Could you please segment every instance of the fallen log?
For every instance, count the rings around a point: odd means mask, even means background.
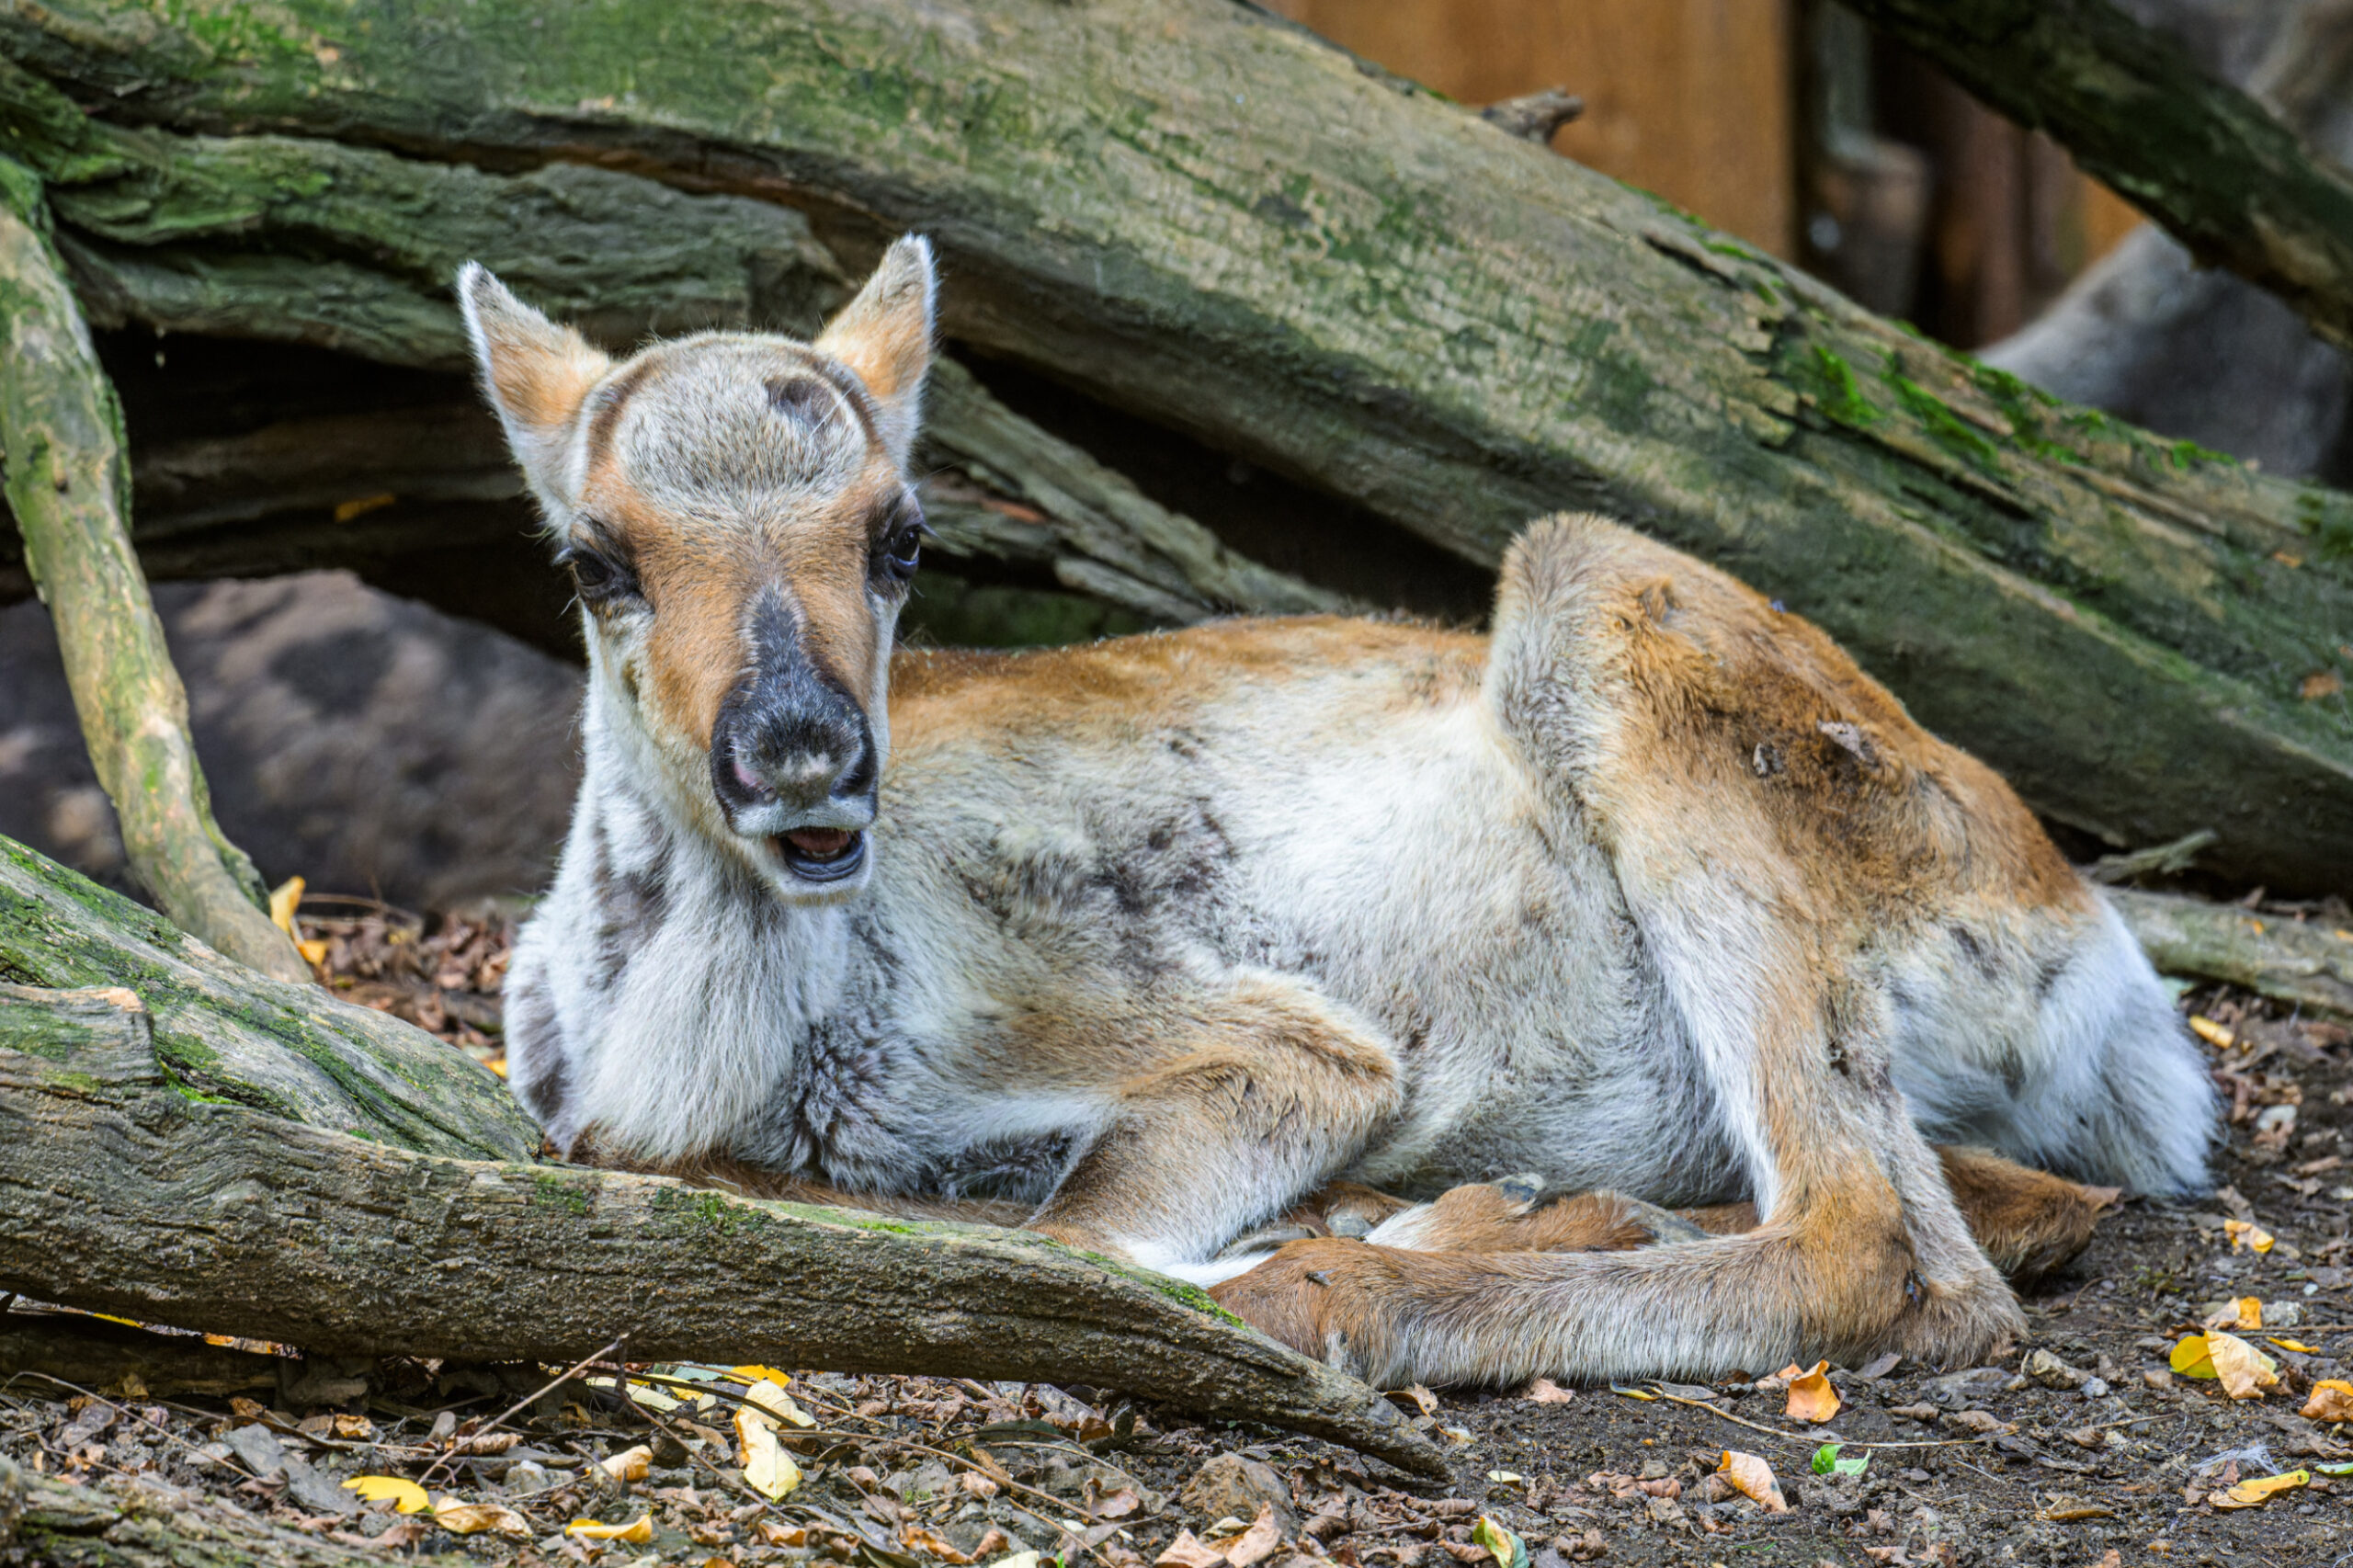
[[[125,526],[127,476],[120,413],[54,250],[41,228],[46,217],[38,183],[23,166],[0,159],[0,314],[6,318],[6,354],[0,360],[0,446],[6,453],[6,494],[25,540],[27,563],[48,605],[92,765],[114,807],[127,858],[140,881],[179,925],[249,965],[284,980],[307,981],[309,967],[267,915],[259,875],[214,821],[189,728],[188,705]]]
[[[462,263],[476,259],[605,346],[623,352],[648,335],[751,324],[807,333],[849,296],[843,272],[796,211],[738,197],[688,195],[626,174],[562,165],[517,176],[420,162],[369,149],[277,137],[200,138],[128,131],[91,120],[54,92],[0,61],[16,150],[49,174],[78,285],[95,321],[311,344],[394,365],[464,372],[471,363],[449,282]],[[928,473],[926,508],[946,556],[1015,564],[1165,625],[1237,610],[1279,613],[1346,608],[1346,598],[1241,558],[1198,522],[1154,504],[1123,477],[1006,408],[952,360],[934,378],[919,471]],[[403,532],[410,548],[478,539],[484,528],[528,529],[533,518],[494,420],[471,394],[462,403],[284,422],[238,439],[186,441],[142,454],[136,540],[152,555],[212,551],[290,514]],[[267,556],[216,563],[267,569]]]
[[[0,1568],[381,1568],[384,1552],[344,1544],[270,1523],[230,1504],[153,1482],[124,1477],[76,1487],[28,1472],[0,1457]],[[427,1567],[473,1563],[460,1553],[402,1559]]]
[[[1936,62],[1972,93],[2023,126],[2049,133],[2089,173],[2107,183],[2165,227],[2204,264],[2222,266],[2290,303],[2325,338],[2353,347],[2353,178],[2307,149],[2295,131],[2241,89],[2209,74],[2169,37],[2142,25],[2108,0],[1846,0],[1851,9]]]
[[[56,1382],[63,1393],[78,1387],[99,1394],[133,1397],[197,1394],[222,1396],[281,1387],[281,1366],[298,1373],[302,1363],[284,1358],[213,1344],[201,1336],[164,1334],[77,1313],[28,1312],[20,1306],[0,1312],[0,1385],[28,1374]]]
[[[242,138],[263,132],[392,146],[420,167],[438,158],[525,171],[594,162],[691,192],[793,202],[844,257],[860,261],[891,229],[922,227],[942,246],[951,335],[1368,509],[1486,563],[1530,515],[1594,506],[1724,565],[1837,635],[1926,722],[2004,769],[2040,810],[2120,846],[2154,843],[2212,825],[2215,870],[2300,892],[2353,886],[2353,716],[2325,690],[2353,612],[2353,504],[2065,407],[1903,333],[1753,251],[1248,8],[1205,0],[873,8],[824,0],[722,0],[687,11],[623,4],[568,15],[558,32],[486,26],[463,0],[431,0],[359,22],[341,0],[289,0],[266,26],[213,28],[127,0],[0,4],[0,50],[109,121]],[[250,308],[333,297],[353,251],[260,241],[220,278],[278,269]],[[117,170],[80,164],[93,205],[63,227],[114,222],[97,210]]]
[[[2161,973],[2236,985],[2292,1005],[2353,1019],[2353,929],[2325,919],[2301,921],[2176,895],[2113,888],[2108,893]]]
[[[464,1055],[395,1020],[240,970],[140,908],[0,839],[0,971],[31,982],[0,986],[0,1202],[12,1244],[0,1251],[0,1290],[181,1328],[276,1339],[317,1354],[569,1362],[626,1333],[631,1358],[709,1359],[1094,1383],[1208,1414],[1263,1421],[1332,1438],[1417,1471],[1443,1472],[1436,1452],[1374,1392],[1251,1332],[1192,1287],[1075,1252],[1032,1233],[743,1199],[665,1178],[532,1162],[538,1137],[497,1080]]]

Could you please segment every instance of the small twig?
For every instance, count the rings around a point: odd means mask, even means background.
[[[582,1360],[514,1405],[486,1425],[467,1435],[471,1437],[479,1437],[494,1431],[511,1418],[590,1366],[609,1357],[616,1357],[628,1336],[624,1334]],[[456,1455],[454,1445],[427,1469],[417,1483],[421,1488]]]
[[[1654,1385],[1654,1397],[1706,1411],[1740,1426],[1786,1440],[1819,1446],[1824,1442],[1835,1442],[1870,1449],[1925,1449],[1979,1445],[1982,1439],[1880,1441],[1845,1438],[1834,1433],[1801,1434],[1781,1431],[1731,1414],[1709,1403],[1668,1393]]]
[[[2148,874],[2176,874],[2188,869],[2198,852],[2216,842],[2220,835],[2214,829],[2204,828],[2170,842],[2131,852],[2100,857],[2084,870],[2090,879],[2107,884],[2122,883]]]

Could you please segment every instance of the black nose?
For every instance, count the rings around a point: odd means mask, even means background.
[[[714,792],[733,817],[771,807],[779,821],[760,824],[757,831],[773,832],[824,806],[870,802],[877,780],[872,732],[860,704],[807,655],[790,612],[770,601],[759,618],[753,666],[722,702],[710,740],[710,762]]]

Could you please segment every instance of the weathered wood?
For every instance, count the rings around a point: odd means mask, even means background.
[[[381,1568],[387,1556],[270,1523],[244,1510],[196,1493],[184,1493],[150,1479],[109,1478],[79,1487],[32,1474],[0,1456],[0,1568]],[[400,1559],[426,1566],[471,1564],[473,1560],[460,1554]]]
[[[2222,266],[2279,295],[2331,341],[2353,347],[2353,178],[2309,151],[2295,133],[2251,97],[2204,71],[2173,40],[2142,25],[2107,0],[1847,0],[1852,9],[1938,62],[1973,94],[2022,125],[2045,131],[2069,150],[2078,164],[2158,221],[2206,264]]]
[[[2157,968],[2165,974],[2235,984],[2275,999],[2353,1018],[2353,928],[2325,919],[2299,921],[2170,894],[2116,888],[2108,893]]]
[[[925,228],[943,248],[951,334],[1371,510],[1484,562],[1529,516],[1566,506],[1597,506],[1725,566],[1824,625],[1930,723],[2006,772],[2039,809],[2121,846],[2215,827],[2214,868],[2296,891],[2353,886],[2353,717],[2339,699],[2302,699],[2306,676],[2336,668],[2353,606],[2353,505],[2062,406],[1874,319],[1768,258],[1249,9],[1210,0],[870,6],[849,0],[720,0],[688,10],[643,0],[568,10],[436,0],[383,12],[342,0],[165,14],[131,0],[0,5],[0,50],[106,116],[204,133],[299,132],[507,167],[603,163],[689,191],[793,201],[847,258],[897,227]],[[290,264],[298,249],[274,242],[251,256]]]
[[[265,911],[259,877],[214,821],[190,733],[187,699],[124,524],[129,492],[119,410],[55,253],[39,226],[44,220],[38,185],[21,165],[0,167],[0,316],[7,336],[0,373],[0,443],[6,454],[6,490],[25,541],[27,562],[50,609],[93,767],[114,805],[125,852],[134,873],[176,922],[225,953],[282,979],[308,981],[309,968]]]
[[[158,1397],[190,1394],[225,1395],[279,1386],[281,1365],[292,1368],[301,1364],[276,1356],[216,1345],[195,1335],[167,1335],[79,1314],[24,1311],[0,1312],[0,1384],[29,1372],[103,1393],[127,1392],[132,1386]]]
[[[1334,1438],[1414,1469],[1442,1470],[1433,1452],[1373,1391],[1260,1337],[1189,1286],[1072,1251],[1036,1234],[742,1199],[664,1178],[530,1163],[538,1137],[497,1081],[468,1058],[397,1020],[240,971],[131,903],[0,839],[0,971],[32,983],[0,984],[0,1201],[11,1244],[0,1252],[0,1290],[184,1328],[279,1339],[318,1354],[568,1362],[627,1330],[632,1355],[1093,1382],[1214,1415],[1254,1418]]]
[[[623,173],[563,165],[507,176],[311,140],[170,136],[98,124],[40,83],[0,61],[9,145],[48,174],[81,294],[97,322],[301,342],[398,365],[463,370],[471,363],[448,281],[465,260],[480,260],[532,300],[618,351],[655,334],[756,324],[808,333],[849,294],[843,273],[798,212],[735,196],[691,196]],[[1122,476],[1004,407],[959,366],[947,361],[934,380],[919,469],[930,474],[928,508],[944,554],[1037,567],[1066,585],[1167,624],[1239,609],[1276,613],[1345,608],[1346,599],[1237,556],[1199,523],[1154,504]],[[190,443],[137,454],[142,549],[202,550],[206,537],[290,513],[321,514],[381,494],[410,504],[396,522],[421,546],[442,523],[454,540],[529,516],[494,420],[472,404],[296,422],[233,440]]]

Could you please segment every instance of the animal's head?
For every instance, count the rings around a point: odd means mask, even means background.
[[[905,472],[932,347],[935,271],[926,242],[906,237],[894,244],[863,290],[811,344],[767,335],[713,333],[658,344],[618,363],[519,301],[488,272],[470,263],[457,284],[482,379],[579,594],[593,676],[641,764],[659,769],[666,794],[706,835],[739,855],[790,900],[828,901],[864,882],[877,787],[888,744],[887,676],[896,621],[915,567],[924,524]]]

